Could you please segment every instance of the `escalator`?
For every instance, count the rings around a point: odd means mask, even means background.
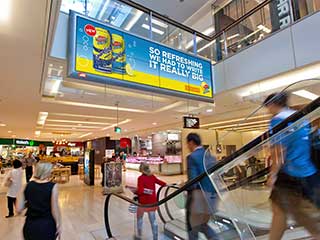
[[[270,189],[266,185],[266,181],[269,170],[267,164],[262,168],[256,171],[250,171],[250,174],[232,181],[226,174],[233,169],[239,169],[247,164],[249,159],[253,157],[258,158],[262,156],[267,156],[271,143],[275,144],[285,140],[291,139],[296,137],[296,133],[301,129],[312,126],[312,130],[319,130],[320,116],[320,97],[313,101],[274,127],[248,143],[238,150],[212,166],[206,162],[210,158],[204,157],[203,161],[206,171],[195,178],[189,181],[181,187],[177,185],[171,185],[159,189],[158,194],[159,201],[155,204],[149,205],[140,205],[127,196],[123,195],[113,194],[107,195],[104,209],[105,225],[108,238],[121,239],[131,239],[135,231],[135,214],[132,214],[131,220],[128,220],[128,209],[135,207],[143,208],[154,207],[158,207],[160,229],[164,229],[159,239],[187,239],[185,203],[186,199],[185,197],[187,189],[204,179],[209,178],[212,185],[212,190],[217,193],[219,201],[216,206],[210,205],[211,201],[207,198],[208,205],[211,213],[211,217],[209,223],[210,227],[217,233],[220,239],[267,239],[267,235],[270,229],[271,217],[270,205],[269,201]],[[293,237],[286,239],[301,239],[299,236],[305,237],[306,233],[299,225],[292,220],[289,220],[288,229],[286,234]],[[145,231],[143,239],[152,239],[152,235],[149,226],[145,226]],[[204,235],[200,234],[199,239],[206,239]],[[202,189],[205,197],[207,190]],[[206,155],[211,156],[208,151]]]

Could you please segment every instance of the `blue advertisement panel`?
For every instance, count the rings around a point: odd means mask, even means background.
[[[210,61],[188,54],[182,52],[120,30],[114,28],[81,15],[74,12],[70,12],[70,31],[69,56],[69,76],[74,78],[111,84],[118,86],[147,90],[183,97],[213,102],[213,85]]]

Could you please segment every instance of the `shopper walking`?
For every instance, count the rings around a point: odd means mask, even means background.
[[[6,187],[8,187],[7,196],[8,216],[7,214],[6,218],[14,217],[14,208],[16,201],[17,196],[20,191],[22,187],[22,173],[23,175],[22,167],[22,163],[18,160],[14,160],[13,163],[13,169],[7,173],[6,178],[5,176],[4,183]]]
[[[120,154],[119,153],[121,164],[122,162],[123,171],[124,171],[128,170],[126,168],[126,160],[127,156],[124,151],[121,151]]]
[[[202,232],[206,237],[206,238],[211,240],[215,239],[219,239],[218,235],[214,231],[208,224],[211,218],[211,214],[213,214],[216,210],[217,199],[217,195],[208,177],[206,177],[197,184],[193,185],[188,191],[187,195],[186,212],[186,217],[189,240],[195,240],[199,239],[199,233]],[[195,133],[190,133],[187,137],[187,145],[190,152],[191,152],[187,158],[187,164],[188,180],[191,180],[205,172],[205,168],[204,163],[208,167],[214,166],[216,159],[208,153],[207,155],[205,150],[201,144],[201,139],[199,135]]]
[[[58,189],[57,185],[49,180],[51,175],[52,165],[51,163],[38,163],[35,169],[34,175],[30,182],[26,186],[23,193],[18,200],[18,211],[20,212],[27,206],[26,218],[23,230],[24,240],[49,240],[60,239],[61,233],[61,228],[60,211],[58,203]]]
[[[320,178],[316,168],[312,162],[311,155],[311,144],[309,136],[310,132],[310,123],[304,122],[290,132],[284,133],[271,142],[271,172],[268,180],[268,184],[272,189],[271,197],[273,216],[269,240],[280,240],[282,237],[287,227],[287,219],[288,215],[292,216],[298,224],[303,226],[312,234],[315,239],[320,239],[320,226],[319,209],[316,205],[319,201]],[[271,129],[296,112],[288,107],[288,96],[286,92],[272,94],[265,99],[264,105],[273,116],[270,125]]]
[[[33,165],[34,165],[36,161],[33,157],[31,151],[28,155],[28,157],[24,159],[24,164],[26,179],[27,184],[30,180],[33,174]]]
[[[139,169],[142,174],[138,179],[137,193],[138,197],[138,202],[141,204],[153,204],[157,202],[156,188],[156,184],[165,187],[166,183],[162,181],[152,174],[149,165],[145,163],[142,163]],[[137,226],[138,234],[137,239],[141,239],[142,235],[143,225],[143,217],[145,212],[148,213],[149,220],[151,225],[153,237],[154,240],[158,240],[158,225],[156,219],[156,213],[157,207],[153,207],[151,208],[138,208],[137,215]]]

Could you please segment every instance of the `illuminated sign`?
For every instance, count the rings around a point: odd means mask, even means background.
[[[119,127],[115,127],[114,130],[115,133],[121,133],[121,128]]]
[[[193,117],[185,117],[183,118],[184,120],[184,128],[188,128],[199,129],[200,127],[200,122],[199,118]]]
[[[34,146],[34,141],[32,140],[26,140],[20,139],[16,139],[15,141],[15,145],[26,146]]]
[[[75,78],[103,83],[108,83],[113,85],[168,94],[176,96],[211,102],[213,101],[213,87],[211,63],[199,57],[179,51],[120,30],[100,22],[93,20],[74,12],[71,12],[70,19],[70,24],[69,63],[69,76]]]

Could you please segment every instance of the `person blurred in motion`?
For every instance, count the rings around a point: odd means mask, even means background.
[[[28,183],[30,180],[33,174],[33,165],[34,165],[36,161],[33,157],[32,153],[30,152],[27,157],[23,160],[23,165],[25,169],[26,182]]]
[[[38,163],[35,168],[35,172],[32,179],[26,186],[24,190],[18,199],[17,210],[18,212],[22,212],[26,205],[27,207],[26,218],[23,230],[24,240],[51,240],[60,239],[61,235],[61,224],[60,209],[58,203],[58,186],[54,183],[50,182],[52,167],[52,163]]]
[[[4,181],[4,185],[9,188],[8,189],[7,194],[7,198],[8,214],[5,218],[9,218],[14,216],[14,204],[15,206],[17,196],[20,191],[22,187],[22,177],[23,173],[22,169],[22,165],[21,161],[17,160],[13,160],[13,169],[6,174]]]
[[[102,187],[106,186],[105,185],[105,170],[106,164],[108,161],[109,160],[105,157],[104,159],[103,157],[103,160],[101,164],[102,181],[101,182]]]
[[[188,191],[187,195],[186,212],[188,235],[190,240],[194,240],[199,239],[199,232],[203,233],[206,237],[206,238],[211,240],[215,239],[219,239],[218,235],[214,231],[208,224],[210,220],[211,216],[216,210],[217,199],[217,195],[208,177],[204,177],[198,184],[194,184]],[[195,133],[190,133],[187,137],[187,144],[188,148],[191,153],[187,156],[187,164],[188,180],[192,180],[207,170],[204,168],[209,168],[213,166],[216,162],[216,160],[211,154],[207,153],[201,143],[201,139],[199,135]]]
[[[124,171],[128,170],[126,168],[126,160],[127,156],[124,151],[121,151],[119,155],[120,156],[120,160],[122,164],[123,168],[123,172]]]
[[[138,177],[137,191],[138,201],[141,204],[153,204],[157,202],[156,185],[157,184],[165,187],[166,183],[162,181],[152,174],[149,165],[143,162],[140,166],[139,171],[143,174]],[[138,208],[137,215],[137,224],[138,236],[136,236],[136,239],[141,239],[142,235],[143,225],[143,218],[145,211],[148,215],[151,227],[152,228],[153,240],[158,240],[158,225],[156,219],[156,213],[157,207],[153,207],[151,208]]]
[[[271,165],[271,169],[267,184],[272,187],[271,198],[273,215],[270,236],[270,240],[280,240],[282,237],[287,227],[287,219],[288,215],[293,216],[295,221],[300,225],[304,226],[313,236],[316,239],[320,239],[319,196],[320,180],[318,171],[311,160],[310,122],[304,121],[295,128],[288,131],[277,136],[271,142],[270,155]],[[270,130],[296,112],[288,107],[288,94],[284,92],[271,94],[267,97],[263,104],[273,116],[270,123]]]

